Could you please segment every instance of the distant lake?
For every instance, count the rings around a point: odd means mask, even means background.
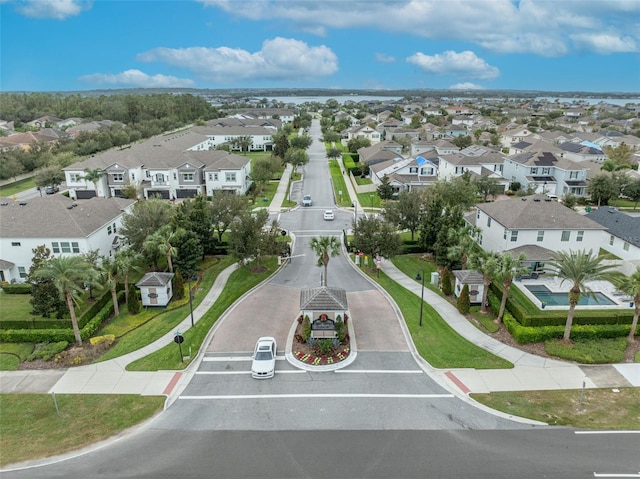
[[[278,102],[291,103],[298,105],[309,102],[325,103],[330,100],[334,100],[341,104],[348,102],[385,102],[401,100],[402,96],[353,95],[325,96],[310,96],[265,96],[269,100],[274,100]],[[631,98],[627,99],[613,98],[592,98],[588,97],[580,98],[536,97],[534,101],[545,101],[554,102],[557,100],[561,103],[566,103],[583,102],[592,105],[603,102],[615,105],[623,106],[629,103],[640,103],[640,98]],[[442,101],[472,101],[476,98],[484,98],[479,93],[478,97],[472,98],[463,98],[443,97]],[[526,98],[516,98],[504,97],[505,100],[519,100],[526,101]],[[486,98],[495,102],[497,98]]]

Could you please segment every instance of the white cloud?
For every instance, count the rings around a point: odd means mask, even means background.
[[[419,67],[426,72],[439,75],[451,75],[463,78],[478,79],[488,80],[497,78],[500,74],[499,69],[490,65],[470,51],[464,51],[459,53],[452,51],[446,51],[443,53],[430,56],[419,52],[407,58],[407,62],[411,63]]]
[[[614,35],[610,35],[605,33],[589,35],[585,34],[571,36],[572,39],[577,46],[581,46],[585,50],[593,51],[597,53],[604,54],[615,52],[624,52],[629,53],[638,51],[638,42],[629,36],[621,38]]]
[[[324,2],[284,0],[243,1],[241,9],[234,0],[197,0],[206,6],[223,10],[228,14],[251,20],[282,20],[290,22],[293,28],[325,36],[328,29],[374,28],[382,31],[412,33],[417,37],[446,41],[464,41],[473,43],[495,52],[508,53],[532,53],[542,56],[559,56],[568,53],[573,47],[590,48],[596,53],[628,52],[630,47],[639,52],[640,36],[637,20],[638,0],[574,0],[570,1],[528,0],[406,0],[385,1],[373,0],[328,1]],[[604,30],[611,37],[607,42],[581,41],[574,46],[572,39],[600,35]]]
[[[82,11],[90,9],[92,5],[92,1],[70,0],[27,0],[17,5],[18,12],[26,16],[36,18],[63,20],[69,17],[79,15]]]
[[[462,83],[458,83],[450,86],[449,89],[454,90],[481,90],[485,88],[482,86],[468,82],[464,82]]]
[[[382,53],[376,53],[375,55],[375,59],[377,62],[384,63],[392,63],[396,61],[396,58],[392,56]]]
[[[81,81],[94,85],[104,85],[126,87],[163,88],[183,88],[194,87],[195,83],[190,79],[185,79],[159,74],[153,75],[149,75],[137,69],[133,69],[115,74],[107,74],[97,73],[80,77]]]
[[[338,70],[337,57],[327,46],[310,47],[305,42],[277,37],[263,42],[261,50],[254,53],[245,50],[222,47],[213,48],[195,47],[177,49],[169,48],[158,48],[139,54],[136,59],[147,62],[162,62],[172,66],[187,69],[207,80],[227,84],[240,80],[297,80],[322,77],[333,74]]]

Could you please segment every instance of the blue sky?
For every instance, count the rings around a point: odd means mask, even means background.
[[[640,92],[640,2],[636,0],[365,0],[175,0],[171,1],[83,0],[0,0],[0,91],[66,91],[129,88],[334,88],[357,89],[500,89],[556,91]]]

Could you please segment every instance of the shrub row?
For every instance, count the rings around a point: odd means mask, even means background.
[[[62,320],[56,319],[39,318],[30,321],[24,320],[4,320],[0,321],[0,330],[37,329],[67,329],[72,328],[71,320],[67,318]],[[98,298],[93,303],[82,315],[78,317],[78,323],[81,330],[107,303],[112,303],[111,293],[107,290]],[[117,290],[120,291],[123,289],[123,284],[118,284]]]
[[[13,284],[9,283],[2,286],[2,290],[7,294],[31,294],[31,284],[27,283],[17,283]]]
[[[534,327],[521,325],[509,312],[506,312],[503,319],[506,328],[516,341],[520,344],[533,343],[562,338],[564,333],[564,325],[560,326],[538,326]],[[571,331],[571,339],[592,339],[615,338],[628,335],[630,331],[630,325],[618,324],[596,325],[579,325],[573,324]]]
[[[47,342],[52,343],[66,341],[70,343],[76,342],[72,328],[66,328],[64,329],[22,329],[0,330],[0,342],[21,343],[43,343]],[[108,303],[91,318],[81,330],[80,333],[83,340],[90,338],[98,329],[104,321],[110,317],[113,311],[113,303],[109,300]],[[120,302],[125,293],[121,292],[117,295]]]

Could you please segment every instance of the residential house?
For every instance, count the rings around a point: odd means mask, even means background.
[[[597,208],[586,214],[586,218],[592,220],[606,228],[606,231],[598,247],[633,265],[626,270],[630,273],[638,266],[640,266],[640,217],[634,217],[620,211],[616,207],[604,206],[606,207]]]
[[[602,163],[607,159],[607,155],[603,151],[599,145],[586,141],[580,143],[564,142],[558,145],[558,148],[563,151],[562,155],[563,157],[579,163],[581,162],[590,161],[598,163]]]
[[[52,138],[51,136],[43,135],[38,132],[26,132],[22,133],[17,133],[4,137],[0,137],[0,151],[6,151],[16,149],[20,149],[24,151],[29,151],[34,144],[51,144],[56,142],[59,138]]]
[[[549,260],[553,252],[560,251],[598,249],[605,227],[556,201],[552,201],[543,195],[529,196],[479,204],[475,213],[466,217],[467,222],[481,230],[476,240],[481,247],[487,251],[500,252],[511,252],[514,257],[523,252],[529,261],[543,263]]]
[[[72,139],[78,137],[82,133],[97,133],[100,129],[104,128],[108,128],[115,125],[123,126],[122,123],[109,120],[103,120],[99,121],[93,121],[74,125],[66,129],[66,132]]]
[[[489,148],[477,145],[472,145],[468,147],[452,154],[439,155],[439,178],[443,180],[449,180],[460,176],[465,173],[469,173],[474,177],[491,177],[496,179],[502,186],[505,191],[509,185],[509,180],[503,176],[504,155],[500,152]]]
[[[510,157],[504,157],[503,176],[512,183],[518,181],[524,191],[531,187],[538,193],[549,193],[559,196],[563,196],[569,193],[582,197],[586,196],[587,179],[589,171],[593,168],[593,163],[588,165],[575,162],[548,151],[553,145],[544,144],[545,148],[534,151],[529,151]]]
[[[50,116],[43,116],[26,123],[28,126],[33,127],[40,129],[47,127],[48,123],[50,127],[53,126],[58,127],[62,119],[56,117]]]
[[[448,136],[453,138],[457,138],[463,136],[467,136],[469,135],[469,131],[466,127],[453,125],[448,126],[444,127],[444,134]]]
[[[524,141],[532,134],[528,128],[517,127],[512,129],[507,130],[501,133],[500,138],[501,145],[506,148],[509,148],[513,145],[522,141]]]
[[[241,146],[233,144],[234,140],[246,137],[251,137],[250,151],[271,151],[273,148],[273,136],[275,131],[272,127],[232,125],[228,126],[197,126],[188,130],[205,136],[207,140],[191,147],[189,149],[205,150],[214,149],[223,144],[230,144],[231,150],[240,151]]]
[[[342,131],[343,144],[346,144],[350,140],[354,138],[364,138],[369,139],[372,144],[377,143],[381,141],[381,134],[375,129],[367,125],[358,125]]]
[[[75,201],[63,195],[54,195],[45,197],[37,197],[27,200],[0,199],[0,281],[24,282],[32,264],[33,249],[44,244],[51,251],[53,256],[77,255],[97,250],[100,256],[111,257],[122,244],[118,235],[124,213],[129,211],[135,201],[121,198],[94,198],[82,201]]]
[[[407,158],[397,157],[383,161],[376,162],[370,165],[370,175],[372,182],[376,185],[382,184],[382,180],[386,175],[393,190],[393,194],[396,195],[403,191],[410,191],[417,188],[423,188],[432,185],[438,181],[438,157],[431,158],[418,156],[415,158]]]
[[[154,137],[142,143],[132,145],[124,149],[110,150],[64,168],[67,186],[71,197],[81,199],[96,196],[106,197],[122,196],[124,188],[134,185],[146,199],[155,195],[165,199],[191,198],[199,194],[210,196],[217,190],[245,194],[250,186],[250,161],[247,157],[220,150],[211,150],[203,146],[209,141],[208,137],[192,129],[171,135]],[[95,185],[86,179],[85,170],[99,170],[105,172]]]
[[[239,114],[245,115],[247,117],[251,117],[263,119],[279,119],[283,124],[292,123],[295,117],[295,112],[293,109],[283,108],[241,108],[237,110]]]

